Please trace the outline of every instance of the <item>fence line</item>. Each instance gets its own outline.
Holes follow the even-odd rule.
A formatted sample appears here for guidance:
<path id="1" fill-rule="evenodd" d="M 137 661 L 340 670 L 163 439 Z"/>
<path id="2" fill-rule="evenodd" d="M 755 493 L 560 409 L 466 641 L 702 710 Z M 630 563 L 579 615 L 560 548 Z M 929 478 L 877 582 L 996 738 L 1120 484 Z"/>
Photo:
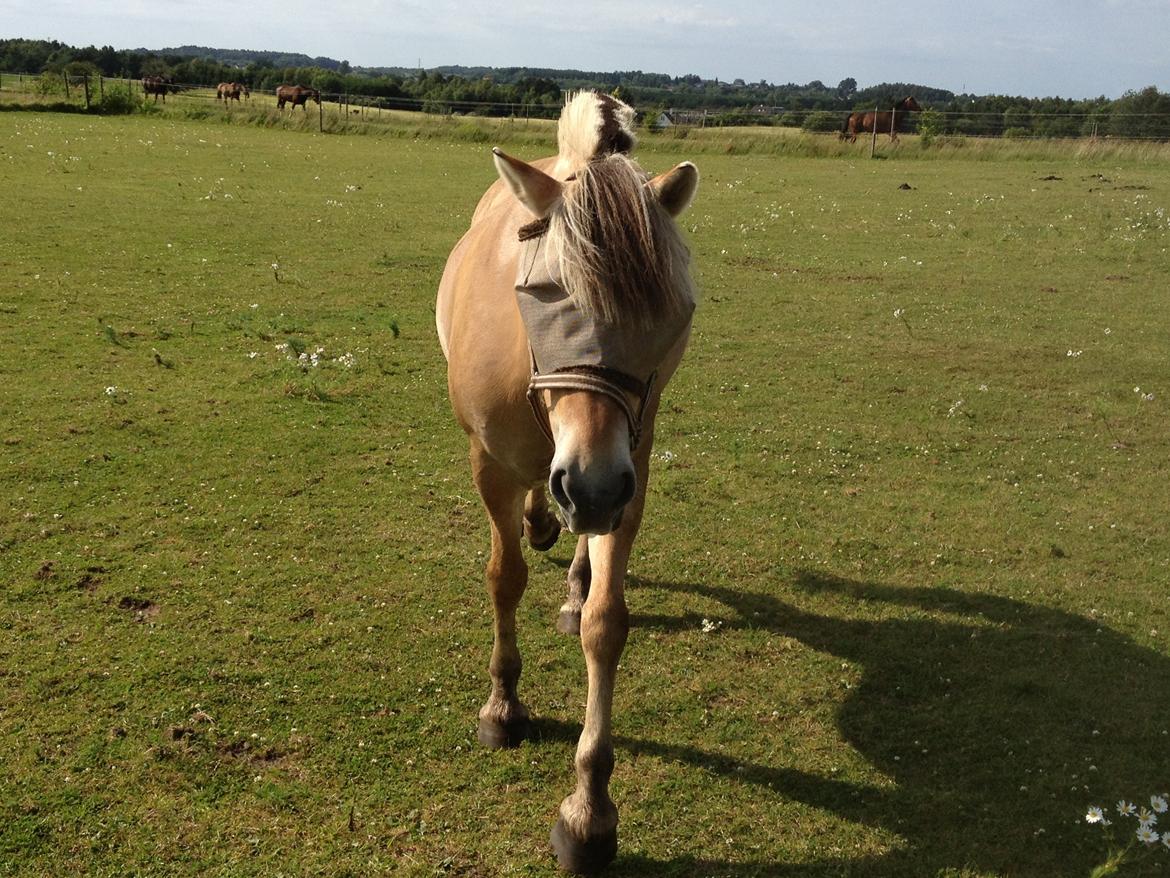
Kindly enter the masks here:
<path id="1" fill-rule="evenodd" d="M 1112 135 L 1114 140 L 1157 141 L 1170 139 L 1170 114 L 1147 112 L 1115 112 L 1106 107 L 1096 110 L 1064 113 L 1031 111 L 1024 107 L 1008 107 L 1003 110 L 928 110 L 947 127 L 963 119 L 980 126 L 1022 129 L 1016 134 L 1020 139 L 1098 136 L 1096 130 L 1064 134 L 1031 132 L 1037 121 L 1064 120 L 1081 128 L 1113 121 L 1163 120 L 1168 136 L 1142 136 Z M 320 92 L 321 102 L 335 104 L 343 120 L 355 114 L 364 119 L 371 111 L 398 110 L 435 114 L 478 113 L 494 116 L 555 119 L 560 113 L 560 104 L 551 104 L 372 95 L 343 92 Z M 758 106 L 745 108 L 670 108 L 665 111 L 668 117 L 679 119 L 683 125 L 722 125 L 724 119 L 776 118 L 790 114 L 802 122 L 815 113 L 839 118 L 842 126 L 850 114 L 869 110 L 832 110 L 798 107 Z M 141 88 L 141 79 L 73 74 L 60 74 L 66 98 L 91 108 L 95 98 L 104 101 L 106 80 L 124 85 L 132 91 Z M 167 83 L 174 94 L 189 99 L 217 99 L 215 92 L 216 86 L 198 83 Z M 15 76 L 19 85 L 39 85 L 44 79 L 44 74 L 0 73 L 0 90 L 9 90 L 4 84 Z M 996 132 L 982 133 L 954 132 L 966 137 L 1000 137 Z M 255 94 L 271 96 L 275 90 L 256 89 Z M 1011 112 L 1019 112 L 1020 118 L 1006 117 Z M 96 79 L 96 96 L 90 80 Z M 325 127 L 321 110 L 320 128 Z M 913 121 L 918 116 L 907 114 Z"/>

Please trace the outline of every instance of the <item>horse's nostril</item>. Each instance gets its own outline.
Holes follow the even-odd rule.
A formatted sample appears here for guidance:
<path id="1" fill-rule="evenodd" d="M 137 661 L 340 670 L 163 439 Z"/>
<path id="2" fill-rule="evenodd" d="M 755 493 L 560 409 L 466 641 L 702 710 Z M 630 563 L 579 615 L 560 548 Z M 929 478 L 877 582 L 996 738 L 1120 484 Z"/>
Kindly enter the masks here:
<path id="1" fill-rule="evenodd" d="M 553 471 L 550 476 L 549 481 L 549 490 L 555 500 L 563 509 L 570 510 L 574 507 L 568 495 L 567 488 L 568 475 L 566 470 L 562 468 Z"/>
<path id="2" fill-rule="evenodd" d="M 636 478 L 633 470 L 628 470 L 623 474 L 621 487 L 616 504 L 618 508 L 624 507 L 633 497 L 636 489 Z"/>

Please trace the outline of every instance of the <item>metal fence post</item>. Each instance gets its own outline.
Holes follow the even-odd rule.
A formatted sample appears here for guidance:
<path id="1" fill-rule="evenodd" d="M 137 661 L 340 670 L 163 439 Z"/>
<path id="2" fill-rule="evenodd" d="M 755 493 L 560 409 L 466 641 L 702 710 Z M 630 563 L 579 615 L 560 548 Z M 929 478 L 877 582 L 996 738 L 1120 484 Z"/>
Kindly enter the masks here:
<path id="1" fill-rule="evenodd" d="M 870 159 L 874 158 L 876 146 L 876 142 L 877 126 L 876 128 L 878 108 L 875 105 L 873 123 L 871 126 L 872 131 L 871 138 L 871 144 Z"/>

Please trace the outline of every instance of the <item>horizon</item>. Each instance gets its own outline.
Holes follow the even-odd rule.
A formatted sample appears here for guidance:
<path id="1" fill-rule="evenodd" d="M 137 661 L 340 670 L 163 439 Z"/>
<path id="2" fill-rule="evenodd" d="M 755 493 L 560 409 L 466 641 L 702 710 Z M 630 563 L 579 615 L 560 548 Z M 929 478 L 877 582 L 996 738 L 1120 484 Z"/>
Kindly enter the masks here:
<path id="1" fill-rule="evenodd" d="M 635 10 L 611 0 L 588 0 L 571 20 L 549 19 L 531 2 L 501 10 L 484 2 L 455 3 L 450 0 L 337 0 L 325 15 L 303 0 L 258 0 L 245 28 L 234 22 L 235 4 L 211 0 L 195 11 L 176 0 L 131 0 L 115 9 L 101 1 L 79 9 L 60 0 L 47 0 L 32 9 L 17 0 L 0 0 L 7 31 L 81 47 L 110 45 L 119 50 L 190 45 L 221 49 L 248 45 L 285 48 L 235 49 L 330 58 L 367 68 L 506 67 L 597 72 L 632 71 L 776 85 L 820 81 L 831 87 L 850 77 L 862 88 L 885 83 L 909 83 L 964 94 L 1070 98 L 1116 97 L 1151 86 L 1170 92 L 1170 66 L 1162 61 L 1164 34 L 1170 32 L 1169 0 L 1073 0 L 1066 4 L 982 0 L 975 9 L 940 9 L 922 0 L 911 0 L 897 18 L 850 0 L 829 11 L 764 7 L 758 0 L 730 0 L 715 10 L 698 3 L 681 6 L 654 5 Z M 326 17 L 329 28 L 311 26 Z"/>

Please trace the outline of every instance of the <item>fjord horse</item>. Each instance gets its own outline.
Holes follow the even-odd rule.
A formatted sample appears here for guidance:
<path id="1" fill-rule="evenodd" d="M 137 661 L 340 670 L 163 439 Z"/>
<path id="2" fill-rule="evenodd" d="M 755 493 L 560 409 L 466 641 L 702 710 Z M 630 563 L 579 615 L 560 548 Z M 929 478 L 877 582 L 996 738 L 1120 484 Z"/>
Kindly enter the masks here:
<path id="1" fill-rule="evenodd" d="M 310 98 L 320 105 L 320 94 L 317 89 L 309 88 L 298 85 L 294 86 L 283 85 L 276 88 L 277 106 L 278 110 L 283 110 L 286 103 L 291 103 L 293 108 L 300 106 L 307 112 L 307 102 Z"/>
<path id="2" fill-rule="evenodd" d="M 888 111 L 873 112 L 875 111 L 854 112 L 847 118 L 839 135 L 839 139 L 847 139 L 851 142 L 855 142 L 859 133 L 887 133 L 892 141 L 897 140 L 898 125 L 910 112 L 922 109 L 913 96 L 908 96 Z"/>
<path id="3" fill-rule="evenodd" d="M 455 417 L 469 437 L 471 470 L 491 524 L 491 553 L 485 576 L 494 611 L 494 644 L 489 666 L 492 691 L 479 713 L 478 739 L 487 747 L 517 746 L 528 732 L 529 713 L 516 694 L 522 665 L 516 637 L 516 609 L 528 581 L 520 534 L 537 550 L 551 549 L 561 529 L 546 500 L 546 486 L 578 543 L 568 573 L 569 594 L 558 619 L 559 630 L 579 634 L 589 680 L 584 724 L 575 755 L 577 789 L 563 801 L 550 839 L 562 868 L 575 872 L 595 872 L 610 862 L 617 852 L 617 810 L 607 791 L 614 762 L 611 716 L 616 670 L 629 630 L 623 578 L 643 513 L 655 419 L 662 390 L 682 359 L 696 298 L 686 248 L 673 219 L 688 206 L 697 188 L 698 172 L 688 161 L 651 180 L 631 158 L 633 109 L 608 96 L 585 91 L 568 100 L 558 123 L 558 156 L 530 164 L 493 150 L 499 179 L 478 202 L 470 227 L 449 256 L 439 288 L 435 320 L 448 368 L 448 388 Z"/>
<path id="4" fill-rule="evenodd" d="M 250 97 L 250 91 L 246 84 L 235 82 L 220 83 L 217 88 L 216 99 L 226 101 L 231 100 L 240 101 L 241 93 L 246 97 Z"/>

